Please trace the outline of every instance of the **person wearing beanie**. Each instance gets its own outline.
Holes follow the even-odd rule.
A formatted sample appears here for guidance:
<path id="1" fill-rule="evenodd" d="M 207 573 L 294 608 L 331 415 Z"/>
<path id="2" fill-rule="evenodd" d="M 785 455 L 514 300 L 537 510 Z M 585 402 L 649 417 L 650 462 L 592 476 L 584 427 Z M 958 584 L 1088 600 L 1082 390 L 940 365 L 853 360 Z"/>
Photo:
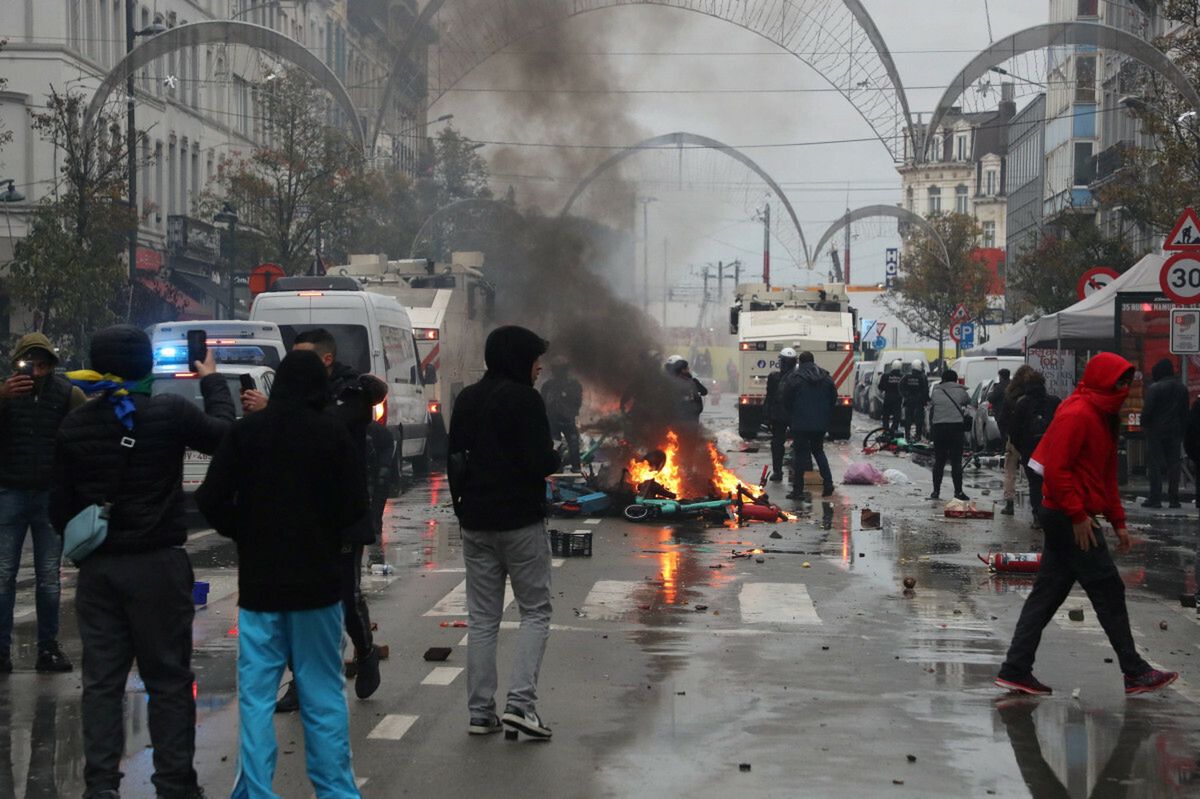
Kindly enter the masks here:
<path id="1" fill-rule="evenodd" d="M 353 775 L 340 644 L 344 617 L 342 551 L 345 529 L 367 514 L 367 497 L 361 489 L 362 465 L 349 429 L 335 414 L 327 413 L 329 380 L 319 354 L 295 349 L 279 365 L 268 406 L 238 421 L 217 451 L 195 498 L 198 507 L 218 533 L 236 541 L 238 556 L 238 699 L 241 731 L 239 765 L 232 797 L 271 797 L 277 750 L 273 717 L 278 686 L 286 663 L 291 662 L 300 705 L 310 780 L 319 795 L 343 799 L 360 796 Z"/>
<path id="2" fill-rule="evenodd" d="M 468 655 L 468 733 L 482 735 L 498 732 L 504 724 L 536 738 L 548 739 L 552 733 L 536 712 L 537 680 L 549 632 L 551 612 L 550 587 L 550 549 L 545 528 L 545 478 L 559 467 L 543 399 L 533 386 L 541 370 L 540 360 L 548 344 L 529 329 L 506 325 L 491 332 L 485 344 L 486 373 L 481 380 L 460 392 L 452 415 L 448 446 L 448 471 L 453 505 L 461 525 L 469 622 Z M 506 577 L 510 580 L 522 619 L 503 718 L 497 716 L 494 694 L 497 688 L 496 652 L 498 632 L 503 611 Z"/>
<path id="3" fill-rule="evenodd" d="M 58 644 L 62 542 L 49 522 L 48 501 L 53 469 L 55 435 L 67 414 L 87 401 L 82 391 L 54 372 L 59 360 L 50 341 L 40 332 L 22 336 L 11 356 L 12 374 L 0 386 L 0 673 L 12 673 L 11 643 L 17 579 L 26 533 L 31 532 L 33 542 L 37 625 L 37 671 L 43 673 L 69 672 L 74 668 Z"/>
<path id="4" fill-rule="evenodd" d="M 193 571 L 184 546 L 187 539 L 181 481 L 185 449 L 213 454 L 235 418 L 233 402 L 224 378 L 216 373 L 212 349 L 206 361 L 193 364 L 204 400 L 204 412 L 179 395 L 150 396 L 151 342 L 142 329 L 118 324 L 95 333 L 90 345 L 91 370 L 68 375 L 97 396 L 68 415 L 58 430 L 50 505 L 50 520 L 61 536 L 73 516 L 91 505 L 111 504 L 105 542 L 79 563 L 75 608 L 82 646 L 84 780 L 88 797 L 118 797 L 125 726 L 123 716 L 126 680 L 135 657 L 148 696 L 155 788 L 159 797 L 203 797 L 193 765 L 196 715 L 192 673 Z"/>

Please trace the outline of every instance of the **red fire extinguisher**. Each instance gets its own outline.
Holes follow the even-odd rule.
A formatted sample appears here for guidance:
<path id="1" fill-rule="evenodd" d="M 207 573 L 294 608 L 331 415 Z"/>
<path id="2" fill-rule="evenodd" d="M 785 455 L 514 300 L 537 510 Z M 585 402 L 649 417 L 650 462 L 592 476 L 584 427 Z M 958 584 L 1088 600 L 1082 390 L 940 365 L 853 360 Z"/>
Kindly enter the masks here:
<path id="1" fill-rule="evenodd" d="M 994 573 L 1035 573 L 1039 571 L 1042 557 L 1041 553 L 997 553 L 976 556 Z"/>

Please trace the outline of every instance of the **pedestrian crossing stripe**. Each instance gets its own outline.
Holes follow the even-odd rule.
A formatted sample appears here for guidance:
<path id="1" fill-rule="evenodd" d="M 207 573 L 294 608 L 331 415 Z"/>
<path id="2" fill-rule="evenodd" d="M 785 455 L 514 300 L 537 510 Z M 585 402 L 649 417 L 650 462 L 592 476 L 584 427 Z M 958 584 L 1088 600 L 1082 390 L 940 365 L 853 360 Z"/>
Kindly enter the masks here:
<path id="1" fill-rule="evenodd" d="M 464 669 L 457 667 L 435 667 L 421 682 L 422 685 L 437 686 L 449 686 Z"/>
<path id="2" fill-rule="evenodd" d="M 602 519 L 597 518 L 593 519 L 588 519 L 584 521 L 585 524 L 592 525 L 598 525 L 602 523 Z"/>
<path id="3" fill-rule="evenodd" d="M 426 617 L 449 616 L 468 616 L 466 594 L 466 580 L 460 583 L 446 595 L 431 609 L 423 614 Z M 510 583 L 505 585 L 504 609 L 512 603 L 514 597 Z"/>
<path id="4" fill-rule="evenodd" d="M 368 739 L 385 740 L 398 740 L 402 738 L 419 718 L 417 715 L 389 714 L 384 717 L 368 735 Z"/>
<path id="5" fill-rule="evenodd" d="M 743 585 L 739 594 L 739 602 L 743 622 L 751 624 L 762 623 L 812 625 L 818 625 L 822 622 L 804 584 L 800 583 L 748 583 Z"/>
<path id="6" fill-rule="evenodd" d="M 639 581 L 600 580 L 595 583 L 585 599 L 582 610 L 588 618 L 604 620 L 621 620 L 628 613 L 636 609 L 637 605 L 634 598 L 634 591 L 646 588 L 646 583 Z"/>

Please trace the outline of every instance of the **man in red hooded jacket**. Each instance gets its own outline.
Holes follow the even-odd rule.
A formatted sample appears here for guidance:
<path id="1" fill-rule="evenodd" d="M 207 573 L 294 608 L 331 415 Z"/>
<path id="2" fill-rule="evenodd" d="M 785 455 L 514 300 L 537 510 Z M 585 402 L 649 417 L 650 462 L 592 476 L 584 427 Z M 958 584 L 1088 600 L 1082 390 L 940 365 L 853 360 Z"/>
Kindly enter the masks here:
<path id="1" fill-rule="evenodd" d="M 1001 687 L 1033 695 L 1049 695 L 1053 690 L 1033 677 L 1032 668 L 1042 632 L 1078 581 L 1085 590 L 1117 656 L 1124 677 L 1126 694 L 1154 691 L 1175 682 L 1179 673 L 1155 670 L 1136 652 L 1126 605 L 1124 584 L 1110 555 L 1096 517 L 1102 515 L 1114 527 L 1119 551 L 1127 551 L 1130 543 L 1117 483 L 1117 419 L 1133 378 L 1134 366 L 1114 353 L 1101 353 L 1090 360 L 1080 383 L 1071 397 L 1062 403 L 1028 465 L 1044 477 L 1044 493 L 1041 517 L 1046 542 L 1039 574 L 1021 612 L 1007 656 L 994 683 Z"/>

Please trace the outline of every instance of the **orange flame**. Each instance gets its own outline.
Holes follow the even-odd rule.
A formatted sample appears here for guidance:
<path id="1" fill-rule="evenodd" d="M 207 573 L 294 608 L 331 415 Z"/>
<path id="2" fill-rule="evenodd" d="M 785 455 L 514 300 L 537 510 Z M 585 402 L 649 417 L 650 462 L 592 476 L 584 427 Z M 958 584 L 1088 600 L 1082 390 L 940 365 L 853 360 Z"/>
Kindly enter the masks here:
<path id="1" fill-rule="evenodd" d="M 665 462 L 662 468 L 656 472 L 649 463 L 644 460 L 632 459 L 628 466 L 631 482 L 635 488 L 648 480 L 654 480 L 677 496 L 683 496 L 683 481 L 679 461 L 679 442 L 678 435 L 673 431 L 668 431 L 666 442 L 661 449 L 665 455 Z"/>
<path id="2" fill-rule="evenodd" d="M 712 442 L 708 442 L 707 447 L 713 470 L 712 482 L 720 494 L 726 495 L 731 494 L 736 496 L 740 488 L 745 488 L 751 497 L 758 497 L 760 493 L 755 487 L 746 484 L 725 466 L 725 458 Z"/>
<path id="3" fill-rule="evenodd" d="M 691 496 L 688 492 L 707 495 L 711 493 L 722 496 L 736 496 L 740 486 L 744 488 L 752 498 L 761 494 L 755 487 L 745 483 L 726 467 L 724 457 L 713 443 L 707 442 L 708 463 L 695 464 L 688 470 L 682 462 L 679 437 L 675 431 L 668 431 L 661 449 L 665 457 L 664 466 L 657 471 L 645 460 L 634 458 L 629 461 L 627 468 L 631 484 L 635 489 L 647 480 L 653 480 L 680 498 Z M 695 490 L 698 485 L 705 486 L 701 492 Z"/>

